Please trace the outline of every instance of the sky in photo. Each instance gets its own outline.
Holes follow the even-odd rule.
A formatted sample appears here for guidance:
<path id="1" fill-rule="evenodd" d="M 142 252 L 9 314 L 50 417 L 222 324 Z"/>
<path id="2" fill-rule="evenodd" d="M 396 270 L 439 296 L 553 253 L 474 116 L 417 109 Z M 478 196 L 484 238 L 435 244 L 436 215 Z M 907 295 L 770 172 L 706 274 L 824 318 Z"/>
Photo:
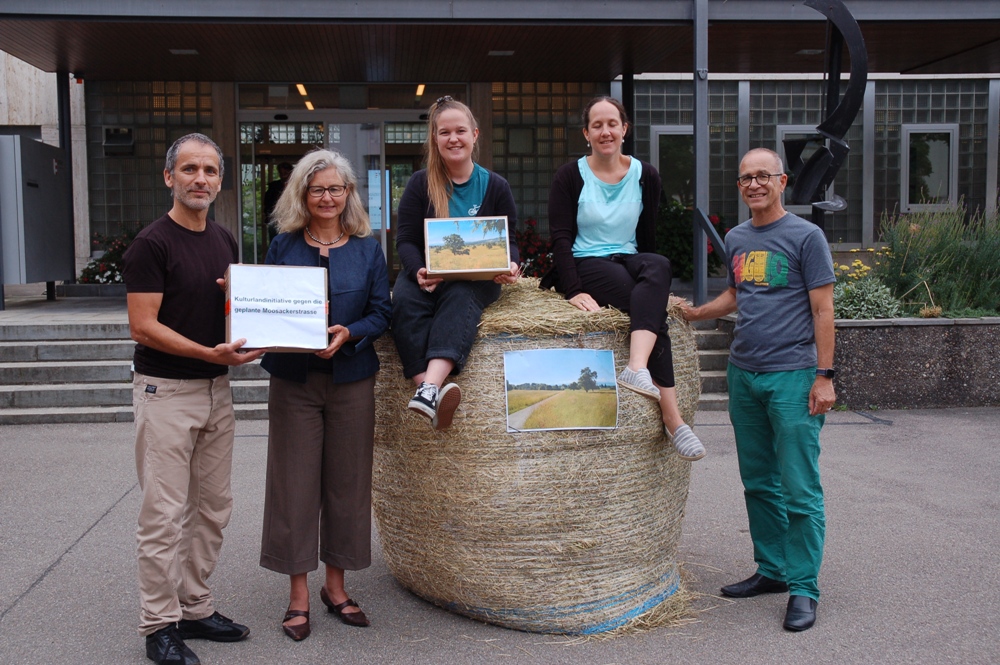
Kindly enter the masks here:
<path id="1" fill-rule="evenodd" d="M 482 229 L 476 229 L 474 223 L 471 219 L 460 219 L 442 221 L 432 221 L 427 224 L 427 237 L 428 247 L 443 245 L 445 236 L 458 233 L 466 243 L 480 242 L 485 239 L 502 237 L 491 231 L 485 237 Z"/>
<path id="2" fill-rule="evenodd" d="M 614 385 L 615 379 L 613 352 L 608 350 L 576 349 L 541 349 L 524 351 L 508 351 L 504 353 L 505 376 L 507 381 L 514 385 L 529 383 L 543 383 L 553 385 L 568 384 L 578 380 L 582 369 L 588 367 L 597 373 L 596 381 L 600 384 Z"/>

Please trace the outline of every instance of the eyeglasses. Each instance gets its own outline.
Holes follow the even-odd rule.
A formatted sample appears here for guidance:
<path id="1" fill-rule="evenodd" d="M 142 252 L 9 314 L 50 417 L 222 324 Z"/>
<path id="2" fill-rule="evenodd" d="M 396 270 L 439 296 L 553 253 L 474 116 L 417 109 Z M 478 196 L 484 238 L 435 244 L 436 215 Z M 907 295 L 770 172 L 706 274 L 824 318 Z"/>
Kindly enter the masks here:
<path id="1" fill-rule="evenodd" d="M 756 175 L 743 175 L 738 178 L 738 184 L 744 188 L 749 187 L 755 179 L 760 186 L 766 186 L 771 178 L 779 178 L 784 174 L 780 173 L 774 174 L 763 173 Z"/>
<path id="2" fill-rule="evenodd" d="M 343 185 L 328 186 L 330 187 L 312 186 L 308 187 L 307 190 L 310 197 L 315 198 L 322 198 L 326 192 L 335 198 L 341 196 L 347 191 L 347 186 Z"/>
<path id="3" fill-rule="evenodd" d="M 451 102 L 456 101 L 450 95 L 446 95 L 441 97 L 440 97 L 436 100 L 435 104 L 438 105 L 444 102 Z"/>

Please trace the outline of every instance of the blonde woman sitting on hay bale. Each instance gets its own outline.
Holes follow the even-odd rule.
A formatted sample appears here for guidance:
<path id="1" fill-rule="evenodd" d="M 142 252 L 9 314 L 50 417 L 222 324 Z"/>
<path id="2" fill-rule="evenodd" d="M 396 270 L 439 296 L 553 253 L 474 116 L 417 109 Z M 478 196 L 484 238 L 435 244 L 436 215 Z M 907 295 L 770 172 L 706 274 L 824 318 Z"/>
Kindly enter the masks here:
<path id="1" fill-rule="evenodd" d="M 409 409 L 430 419 L 434 429 L 443 430 L 449 427 L 461 399 L 461 391 L 455 383 L 445 383 L 450 375 L 460 373 L 473 344 L 483 309 L 500 298 L 500 285 L 514 283 L 518 278 L 518 251 L 514 240 L 517 214 L 511 190 L 506 180 L 473 162 L 479 130 L 471 109 L 450 97 L 441 97 L 429 110 L 426 146 L 427 169 L 416 172 L 410 179 L 400 201 L 396 241 L 402 268 L 393 288 L 392 331 L 406 377 L 413 380 L 418 390 L 408 404 Z M 444 280 L 428 275 L 424 259 L 424 218 L 477 217 L 507 216 L 507 239 L 511 260 L 509 273 L 500 274 L 491 281 Z"/>
<path id="2" fill-rule="evenodd" d="M 611 97 L 596 97 L 583 110 L 584 134 L 592 153 L 560 168 L 554 177 L 550 193 L 548 210 L 555 269 L 541 281 L 544 289 L 554 285 L 575 307 L 588 312 L 610 305 L 631 315 L 629 363 L 617 379 L 622 386 L 659 402 L 665 431 L 681 458 L 693 462 L 706 454 L 703 444 L 683 420 L 678 407 L 666 313 L 672 277 L 669 259 L 655 253 L 655 221 L 662 183 L 655 168 L 622 153 L 622 142 L 630 126 L 623 104 Z"/>

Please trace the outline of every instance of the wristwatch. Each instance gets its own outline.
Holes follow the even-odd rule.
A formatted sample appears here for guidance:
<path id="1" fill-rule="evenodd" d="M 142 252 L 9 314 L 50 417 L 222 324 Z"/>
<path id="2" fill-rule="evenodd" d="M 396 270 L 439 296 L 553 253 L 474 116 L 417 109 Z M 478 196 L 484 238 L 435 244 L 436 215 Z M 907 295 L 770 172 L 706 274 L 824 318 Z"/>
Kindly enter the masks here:
<path id="1" fill-rule="evenodd" d="M 831 379 L 833 379 L 835 375 L 835 368 L 816 368 L 816 375 L 825 377 Z"/>

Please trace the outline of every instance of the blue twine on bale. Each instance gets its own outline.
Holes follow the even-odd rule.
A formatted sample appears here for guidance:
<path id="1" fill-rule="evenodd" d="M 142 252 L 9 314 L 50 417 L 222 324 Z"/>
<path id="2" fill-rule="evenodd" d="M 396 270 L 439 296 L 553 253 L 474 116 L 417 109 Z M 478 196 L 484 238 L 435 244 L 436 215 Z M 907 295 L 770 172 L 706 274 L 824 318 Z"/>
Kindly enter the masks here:
<path id="1" fill-rule="evenodd" d="M 557 633 L 587 635 L 603 633 L 622 626 L 665 601 L 680 589 L 680 581 L 676 567 L 654 582 L 643 585 L 631 591 L 602 599 L 585 602 L 563 608 L 555 607 L 511 608 L 500 609 L 473 607 L 454 602 L 441 604 L 448 610 L 493 623 L 498 619 L 504 620 L 502 625 L 530 632 Z M 546 625 L 545 620 L 558 620 L 580 615 L 600 612 L 642 596 L 664 583 L 669 583 L 667 587 L 642 603 L 613 618 L 592 625 L 570 630 L 554 625 Z"/>

